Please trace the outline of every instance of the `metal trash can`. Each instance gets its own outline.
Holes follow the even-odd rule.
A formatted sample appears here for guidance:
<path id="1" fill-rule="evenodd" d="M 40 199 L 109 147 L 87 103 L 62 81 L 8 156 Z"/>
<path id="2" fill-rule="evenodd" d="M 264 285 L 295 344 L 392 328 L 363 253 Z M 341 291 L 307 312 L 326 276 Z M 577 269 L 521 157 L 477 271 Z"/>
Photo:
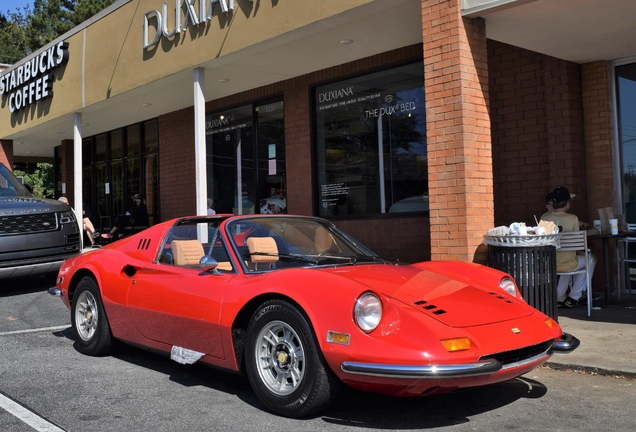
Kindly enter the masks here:
<path id="1" fill-rule="evenodd" d="M 559 235 L 538 236 L 541 237 L 554 237 L 554 239 L 543 239 L 535 245 L 529 245 L 533 242 L 519 242 L 519 236 L 516 242 L 505 242 L 500 238 L 495 241 L 485 241 L 488 246 L 488 266 L 510 274 L 514 279 L 523 297 L 527 303 L 552 318 L 558 321 L 557 300 L 556 248 Z"/>

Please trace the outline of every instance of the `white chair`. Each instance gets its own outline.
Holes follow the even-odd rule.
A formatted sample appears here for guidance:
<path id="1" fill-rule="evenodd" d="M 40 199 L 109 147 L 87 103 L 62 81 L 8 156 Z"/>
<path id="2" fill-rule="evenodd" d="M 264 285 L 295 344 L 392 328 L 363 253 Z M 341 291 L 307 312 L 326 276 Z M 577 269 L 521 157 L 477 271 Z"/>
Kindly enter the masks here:
<path id="1" fill-rule="evenodd" d="M 626 237 L 619 240 L 617 244 L 617 260 L 618 287 L 617 289 L 619 301 L 623 286 L 622 279 L 624 278 L 627 289 L 631 295 L 632 291 L 631 286 L 630 264 L 636 264 L 636 257 L 630 257 L 629 252 L 629 248 L 630 244 L 636 244 L 636 237 Z M 628 231 L 636 231 L 636 224 L 628 224 Z"/>
<path id="2" fill-rule="evenodd" d="M 557 276 L 571 276 L 577 274 L 586 273 L 587 304 L 589 317 L 591 314 L 592 301 L 591 278 L 590 273 L 588 272 L 590 260 L 589 256 L 590 252 L 588 248 L 587 239 L 587 231 L 583 230 L 578 231 L 566 232 L 561 232 L 559 241 L 560 245 L 557 249 L 557 252 L 579 251 L 583 251 L 585 256 L 585 268 L 583 269 L 567 272 L 557 272 Z"/>

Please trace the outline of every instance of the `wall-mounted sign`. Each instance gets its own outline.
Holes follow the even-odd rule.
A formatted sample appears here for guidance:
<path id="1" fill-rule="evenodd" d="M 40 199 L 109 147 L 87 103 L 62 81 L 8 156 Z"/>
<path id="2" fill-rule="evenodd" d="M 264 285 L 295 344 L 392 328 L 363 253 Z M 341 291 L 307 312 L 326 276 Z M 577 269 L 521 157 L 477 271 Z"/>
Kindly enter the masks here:
<path id="1" fill-rule="evenodd" d="M 51 47 L 32 58 L 21 63 L 16 67 L 10 71 L 0 76 L 0 95 L 4 95 L 8 92 L 8 104 L 10 112 L 13 113 L 21 109 L 53 95 L 52 88 L 53 78 L 52 71 L 68 61 L 68 42 L 61 42 L 56 45 Z"/>
<path id="2" fill-rule="evenodd" d="M 222 14 L 226 14 L 235 7 L 235 0 L 174 0 L 174 8 L 169 15 L 168 10 L 168 4 L 163 2 L 161 12 L 154 10 L 150 10 L 144 14 L 143 35 L 143 49 L 146 49 L 158 43 L 162 36 L 168 38 L 176 34 L 187 30 L 188 26 L 196 26 L 211 20 L 213 15 L 216 4 L 218 4 Z M 154 37 L 150 41 L 149 36 L 150 31 L 154 31 Z M 168 28 L 169 23 L 173 23 L 171 29 Z"/>

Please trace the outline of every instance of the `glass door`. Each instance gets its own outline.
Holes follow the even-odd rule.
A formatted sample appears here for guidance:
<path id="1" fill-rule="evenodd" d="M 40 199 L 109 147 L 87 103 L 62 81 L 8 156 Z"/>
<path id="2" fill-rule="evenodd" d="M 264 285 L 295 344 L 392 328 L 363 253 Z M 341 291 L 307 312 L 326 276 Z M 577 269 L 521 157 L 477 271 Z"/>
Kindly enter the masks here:
<path id="1" fill-rule="evenodd" d="M 622 200 L 625 214 L 628 223 L 636 223 L 636 63 L 616 67 L 617 105 L 619 152 L 620 150 Z"/>

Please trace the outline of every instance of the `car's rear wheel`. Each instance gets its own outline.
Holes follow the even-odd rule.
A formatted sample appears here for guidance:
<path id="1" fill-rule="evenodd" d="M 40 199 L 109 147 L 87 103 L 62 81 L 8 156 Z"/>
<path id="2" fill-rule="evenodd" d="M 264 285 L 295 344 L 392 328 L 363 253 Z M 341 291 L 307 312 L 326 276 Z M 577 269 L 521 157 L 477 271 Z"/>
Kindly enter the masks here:
<path id="1" fill-rule="evenodd" d="M 105 312 L 98 287 L 96 281 L 91 277 L 88 276 L 81 279 L 75 291 L 72 305 L 71 314 L 72 328 L 78 350 L 86 355 L 97 356 L 108 354 L 112 350 L 113 344 L 113 340 L 107 317 Z"/>
<path id="2" fill-rule="evenodd" d="M 249 325 L 245 352 L 247 373 L 251 384 L 259 399 L 271 410 L 284 416 L 296 418 L 313 414 L 326 407 L 336 396 L 341 383 L 328 366 L 318 347 L 311 327 L 306 317 L 293 304 L 280 300 L 273 300 L 262 304 L 253 316 Z"/>

